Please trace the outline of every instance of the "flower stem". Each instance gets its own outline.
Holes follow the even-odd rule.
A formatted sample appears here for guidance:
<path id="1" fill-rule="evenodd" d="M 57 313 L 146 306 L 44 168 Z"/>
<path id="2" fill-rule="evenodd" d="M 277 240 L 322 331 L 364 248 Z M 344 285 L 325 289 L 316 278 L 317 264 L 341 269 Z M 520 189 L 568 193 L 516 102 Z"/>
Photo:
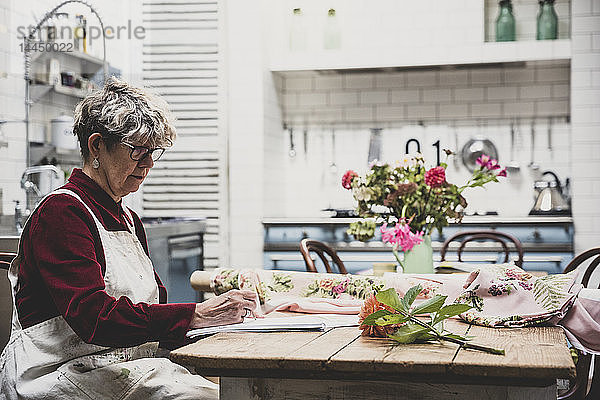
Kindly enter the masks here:
<path id="1" fill-rule="evenodd" d="M 402 261 L 401 261 L 397 250 L 395 246 L 392 251 L 398 263 L 401 267 L 404 273 L 404 265 Z"/>
<path id="2" fill-rule="evenodd" d="M 493 354 L 504 355 L 505 351 L 501 349 L 474 344 L 469 343 L 463 340 L 450 337 L 444 336 L 433 327 L 432 325 L 420 320 L 417 318 L 401 310 L 395 310 L 399 312 L 404 316 L 409 318 L 409 320 L 417 324 L 430 330 L 434 334 L 435 334 L 438 340 L 442 340 L 452 342 L 460 345 L 467 350 L 468 348 L 482 351 L 487 352 Z"/>

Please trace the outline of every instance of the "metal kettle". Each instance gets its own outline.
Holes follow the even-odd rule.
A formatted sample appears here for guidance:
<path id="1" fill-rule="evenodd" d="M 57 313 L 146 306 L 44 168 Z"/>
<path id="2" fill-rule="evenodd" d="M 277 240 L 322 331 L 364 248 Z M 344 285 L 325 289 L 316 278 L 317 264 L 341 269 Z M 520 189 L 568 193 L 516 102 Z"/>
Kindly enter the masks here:
<path id="1" fill-rule="evenodd" d="M 549 181 L 541 179 L 534 182 L 534 188 L 537 193 L 534 205 L 529 214 L 530 215 L 571 215 L 570 199 L 564 193 L 568 187 L 568 179 L 566 180 L 565 191 L 563 188 L 557 175 L 551 171 L 542 172 L 542 178 L 547 175 L 551 176 L 554 179 Z"/>

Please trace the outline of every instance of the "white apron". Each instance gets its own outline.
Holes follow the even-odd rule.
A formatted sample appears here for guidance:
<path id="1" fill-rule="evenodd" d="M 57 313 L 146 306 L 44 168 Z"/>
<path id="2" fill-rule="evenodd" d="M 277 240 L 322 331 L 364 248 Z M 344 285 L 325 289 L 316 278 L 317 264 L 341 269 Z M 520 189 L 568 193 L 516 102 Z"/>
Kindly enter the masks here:
<path id="1" fill-rule="evenodd" d="M 0 399 L 205 399 L 216 399 L 218 395 L 217 385 L 197 375 L 190 374 L 186 369 L 163 358 L 153 358 L 159 344 L 155 342 L 127 348 L 110 348 L 86 343 L 78 337 L 61 315 L 24 329 L 20 325 L 14 300 L 18 289 L 18 275 L 22 254 L 22 243 L 19 243 L 19 254 L 12 263 L 8 275 L 12 286 L 13 302 L 12 330 L 10 339 L 0 358 Z M 159 303 L 159 293 L 152 264 L 135 234 L 135 226 L 126 222 L 131 231 L 106 231 L 94 214 L 76 194 L 63 188 L 50 194 L 70 194 L 84 205 L 93 218 L 99 232 L 106 260 L 106 268 L 104 279 L 107 293 L 116 298 L 126 296 L 134 303 L 144 302 L 150 304 Z M 124 206 L 125 213 L 133 220 Z"/>

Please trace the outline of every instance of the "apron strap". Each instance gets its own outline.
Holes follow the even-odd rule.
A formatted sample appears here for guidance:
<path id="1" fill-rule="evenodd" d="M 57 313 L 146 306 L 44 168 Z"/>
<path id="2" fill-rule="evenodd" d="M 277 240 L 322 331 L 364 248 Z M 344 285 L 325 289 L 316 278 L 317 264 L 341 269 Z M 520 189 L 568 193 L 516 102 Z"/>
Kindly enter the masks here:
<path id="1" fill-rule="evenodd" d="M 123 210 L 127 217 L 128 218 L 124 218 L 125 221 L 127 226 L 132 234 L 136 235 L 135 223 L 132 215 L 130 209 L 122 204 L 121 205 L 121 206 Z"/>

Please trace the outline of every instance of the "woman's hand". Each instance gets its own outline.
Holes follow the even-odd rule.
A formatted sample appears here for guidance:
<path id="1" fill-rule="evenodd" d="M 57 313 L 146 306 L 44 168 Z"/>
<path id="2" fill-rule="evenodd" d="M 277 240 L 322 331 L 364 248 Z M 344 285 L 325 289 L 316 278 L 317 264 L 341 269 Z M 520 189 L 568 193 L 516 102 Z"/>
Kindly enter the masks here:
<path id="1" fill-rule="evenodd" d="M 261 313 L 257 295 L 254 291 L 246 290 L 232 290 L 198 304 L 196 304 L 195 312 L 188 329 L 194 329 L 242 322 L 245 316 L 255 316 Z"/>

